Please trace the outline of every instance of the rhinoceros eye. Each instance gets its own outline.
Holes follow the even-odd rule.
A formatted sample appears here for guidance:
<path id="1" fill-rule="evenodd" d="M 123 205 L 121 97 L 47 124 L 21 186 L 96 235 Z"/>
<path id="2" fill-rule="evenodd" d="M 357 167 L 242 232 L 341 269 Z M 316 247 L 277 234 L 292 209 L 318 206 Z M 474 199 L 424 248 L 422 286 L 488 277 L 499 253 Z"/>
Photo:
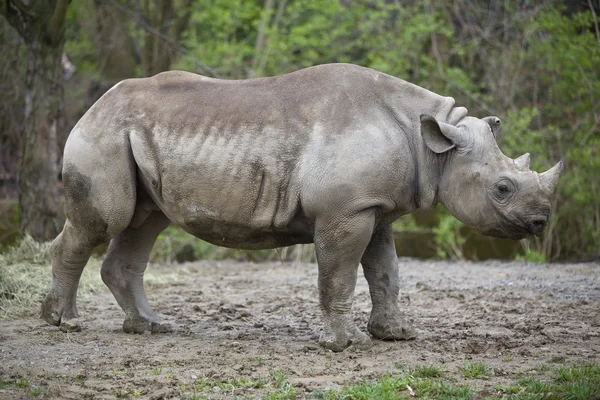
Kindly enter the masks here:
<path id="1" fill-rule="evenodd" d="M 505 203 L 511 198 L 514 191 L 514 185 L 509 179 L 503 179 L 498 182 L 495 185 L 492 195 L 495 200 L 500 203 Z"/>

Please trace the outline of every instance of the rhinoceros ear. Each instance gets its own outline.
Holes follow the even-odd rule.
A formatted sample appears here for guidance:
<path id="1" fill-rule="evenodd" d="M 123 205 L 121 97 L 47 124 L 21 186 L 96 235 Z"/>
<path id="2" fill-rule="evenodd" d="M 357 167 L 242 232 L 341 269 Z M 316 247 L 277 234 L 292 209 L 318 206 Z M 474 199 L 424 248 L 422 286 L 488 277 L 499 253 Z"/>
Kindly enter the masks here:
<path id="1" fill-rule="evenodd" d="M 425 143 L 429 149 L 436 153 L 443 153 L 455 147 L 460 135 L 459 130 L 453 126 L 442 122 L 438 122 L 434 117 L 423 113 L 420 117 L 421 133 Z"/>
<path id="2" fill-rule="evenodd" d="M 489 116 L 482 119 L 482 120 L 488 123 L 491 128 L 493 134 L 496 139 L 501 136 L 500 124 L 501 126 L 501 121 L 498 117 L 494 116 Z"/>

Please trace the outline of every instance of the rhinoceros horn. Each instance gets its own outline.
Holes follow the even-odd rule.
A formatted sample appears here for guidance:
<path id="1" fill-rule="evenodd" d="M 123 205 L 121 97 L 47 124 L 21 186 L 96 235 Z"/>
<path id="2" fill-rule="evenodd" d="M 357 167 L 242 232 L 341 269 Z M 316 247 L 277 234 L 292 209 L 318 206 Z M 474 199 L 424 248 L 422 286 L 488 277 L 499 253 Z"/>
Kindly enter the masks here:
<path id="1" fill-rule="evenodd" d="M 514 162 L 519 170 L 523 171 L 527 171 L 529 170 L 530 160 L 530 153 L 526 153 L 521 156 L 515 159 Z"/>
<path id="2" fill-rule="evenodd" d="M 495 137 L 497 138 L 501 135 L 500 128 L 501 121 L 498 117 L 494 116 L 489 116 L 482 119 L 482 120 L 488 123 Z"/>
<path id="3" fill-rule="evenodd" d="M 500 118 L 492 116 L 490 117 L 486 117 L 481 119 L 486 122 L 487 122 L 490 127 L 491 128 L 495 138 L 497 139 L 499 138 L 501 133 L 500 130 L 500 125 L 501 123 Z"/>
<path id="4" fill-rule="evenodd" d="M 555 188 L 561 173 L 563 169 L 563 162 L 561 159 L 557 164 L 547 171 L 539 175 L 542 183 L 547 189 L 551 194 Z"/>

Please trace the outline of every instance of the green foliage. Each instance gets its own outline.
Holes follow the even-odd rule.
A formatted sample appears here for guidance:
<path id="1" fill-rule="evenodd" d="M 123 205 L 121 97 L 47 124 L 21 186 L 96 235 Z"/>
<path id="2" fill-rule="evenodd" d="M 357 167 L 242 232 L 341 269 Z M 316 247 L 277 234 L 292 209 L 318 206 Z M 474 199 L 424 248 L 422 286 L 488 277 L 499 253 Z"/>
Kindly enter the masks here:
<path id="1" fill-rule="evenodd" d="M 79 108 L 89 100 L 89 82 L 104 79 L 112 82 L 110 73 L 126 62 L 122 56 L 114 66 L 101 50 L 128 43 L 121 51 L 136 64 L 133 75 L 142 76 L 141 61 L 148 38 L 158 35 L 169 44 L 169 59 L 173 68 L 237 79 L 286 73 L 308 66 L 331 62 L 350 62 L 370 67 L 407 80 L 441 94 L 453 96 L 475 116 L 498 115 L 503 121 L 503 135 L 498 141 L 504 152 L 513 158 L 527 151 L 532 154 L 532 169 L 543 171 L 562 158 L 567 165 L 551 210 L 553 214 L 545 236 L 530 240 L 531 249 L 521 259 L 550 261 L 598 252 L 600 240 L 600 71 L 600 47 L 591 10 L 577 13 L 565 10 L 561 0 L 545 0 L 537 7 L 521 7 L 513 2 L 500 2 L 491 7 L 479 1 L 435 2 L 395 2 L 383 0 L 330 1 L 194 0 L 187 27 L 178 41 L 163 37 L 170 24 L 156 32 L 149 29 L 159 3 L 150 1 L 139 7 L 129 1 L 105 3 L 82 0 L 70 4 L 67 15 L 65 51 L 77 68 L 67 96 Z M 3 24 L 0 34 L 10 45 L 11 53 L 1 62 L 3 103 L 12 105 L 0 118 L 7 130 L 0 143 L 18 153 L 19 126 L 15 117 L 24 106 L 23 90 L 16 90 L 14 83 L 23 81 L 24 61 L 22 47 Z M 256 260 L 278 260 L 280 253 L 291 252 L 293 258 L 308 250 L 283 250 L 279 253 L 218 250 L 206 243 L 184 239 L 182 234 L 170 230 L 162 235 L 153 256 L 155 261 L 173 261 L 181 245 L 196 258 L 216 259 L 227 257 Z M 438 258 L 463 258 L 465 241 L 460 224 L 451 217 L 443 214 L 435 231 Z M 108 20 L 124 36 L 113 43 L 100 34 L 101 11 L 120 17 Z M 406 218 L 393 227 L 404 232 L 421 229 Z M 182 14 L 184 1 L 175 1 L 175 14 Z M 82 111 L 68 110 L 74 121 Z"/>
<path id="2" fill-rule="evenodd" d="M 439 220 L 439 225 L 433 229 L 435 245 L 438 257 L 443 259 L 450 258 L 455 260 L 460 259 L 464 259 L 464 253 L 463 248 L 467 238 L 461 233 L 462 223 L 452 216 L 446 211 L 440 213 Z"/>
<path id="3" fill-rule="evenodd" d="M 175 226 L 171 226 L 159 235 L 151 253 L 150 260 L 154 263 L 165 263 L 182 262 L 200 260 L 219 260 L 230 259 L 244 261 L 260 262 L 279 261 L 293 261 L 314 262 L 315 258 L 314 245 L 299 245 L 269 250 L 248 250 L 232 249 L 214 245 L 196 238 Z"/>
<path id="4" fill-rule="evenodd" d="M 600 90 L 600 72 L 597 66 L 600 61 L 600 47 L 598 39 L 589 27 L 594 23 L 591 12 L 578 13 L 568 16 L 555 9 L 549 9 L 526 22 L 536 34 L 528 37 L 528 51 L 521 55 L 533 68 L 523 73 L 538 92 L 531 98 L 527 87 L 523 88 L 522 97 L 534 100 L 531 106 L 519 109 L 515 103 L 508 115 L 503 144 L 509 154 L 517 156 L 525 149 L 533 154 L 532 169 L 545 170 L 560 158 L 566 159 L 567 166 L 560 183 L 553 211 L 555 215 L 544 238 L 534 242 L 534 247 L 548 259 L 553 259 L 559 256 L 575 255 L 598 251 L 600 240 L 600 186 L 598 178 L 600 170 L 600 131 L 598 123 L 598 108 L 600 104 L 595 96 Z"/>
<path id="5" fill-rule="evenodd" d="M 411 233 L 426 232 L 430 231 L 426 228 L 418 225 L 415 218 L 413 214 L 409 214 L 403 216 L 394 222 L 392 226 L 395 233 L 404 232 Z"/>
<path id="6" fill-rule="evenodd" d="M 539 251 L 527 249 L 524 254 L 518 254 L 515 258 L 515 260 L 520 261 L 527 261 L 542 264 L 546 263 L 546 257 L 541 253 Z"/>

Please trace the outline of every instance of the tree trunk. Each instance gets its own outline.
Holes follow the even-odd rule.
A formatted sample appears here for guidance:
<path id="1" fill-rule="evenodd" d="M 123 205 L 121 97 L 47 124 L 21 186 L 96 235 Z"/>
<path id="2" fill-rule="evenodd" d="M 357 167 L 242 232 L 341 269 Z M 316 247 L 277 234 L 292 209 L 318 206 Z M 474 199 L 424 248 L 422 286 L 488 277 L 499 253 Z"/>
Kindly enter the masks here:
<path id="1" fill-rule="evenodd" d="M 54 238 L 60 231 L 63 221 L 59 203 L 58 178 L 58 157 L 57 130 L 61 128 L 63 101 L 63 76 L 60 62 L 63 49 L 63 43 L 54 46 L 46 45 L 42 39 L 34 39 L 28 43 L 25 102 L 25 120 L 23 137 L 21 167 L 18 178 L 19 201 L 21 212 L 21 232 L 30 234 L 37 241 L 46 241 Z"/>
<path id="2" fill-rule="evenodd" d="M 21 164 L 18 176 L 18 189 L 21 219 L 21 234 L 29 234 L 38 241 L 46 241 L 54 238 L 60 231 L 63 221 L 59 200 L 58 181 L 58 152 L 57 131 L 61 129 L 63 101 L 63 78 L 61 64 L 64 42 L 64 28 L 66 13 L 70 0 L 41 0 L 33 1 L 11 0 L 0 0 L 0 12 L 17 31 L 25 41 L 27 48 L 27 67 L 26 71 L 24 123 Z"/>

